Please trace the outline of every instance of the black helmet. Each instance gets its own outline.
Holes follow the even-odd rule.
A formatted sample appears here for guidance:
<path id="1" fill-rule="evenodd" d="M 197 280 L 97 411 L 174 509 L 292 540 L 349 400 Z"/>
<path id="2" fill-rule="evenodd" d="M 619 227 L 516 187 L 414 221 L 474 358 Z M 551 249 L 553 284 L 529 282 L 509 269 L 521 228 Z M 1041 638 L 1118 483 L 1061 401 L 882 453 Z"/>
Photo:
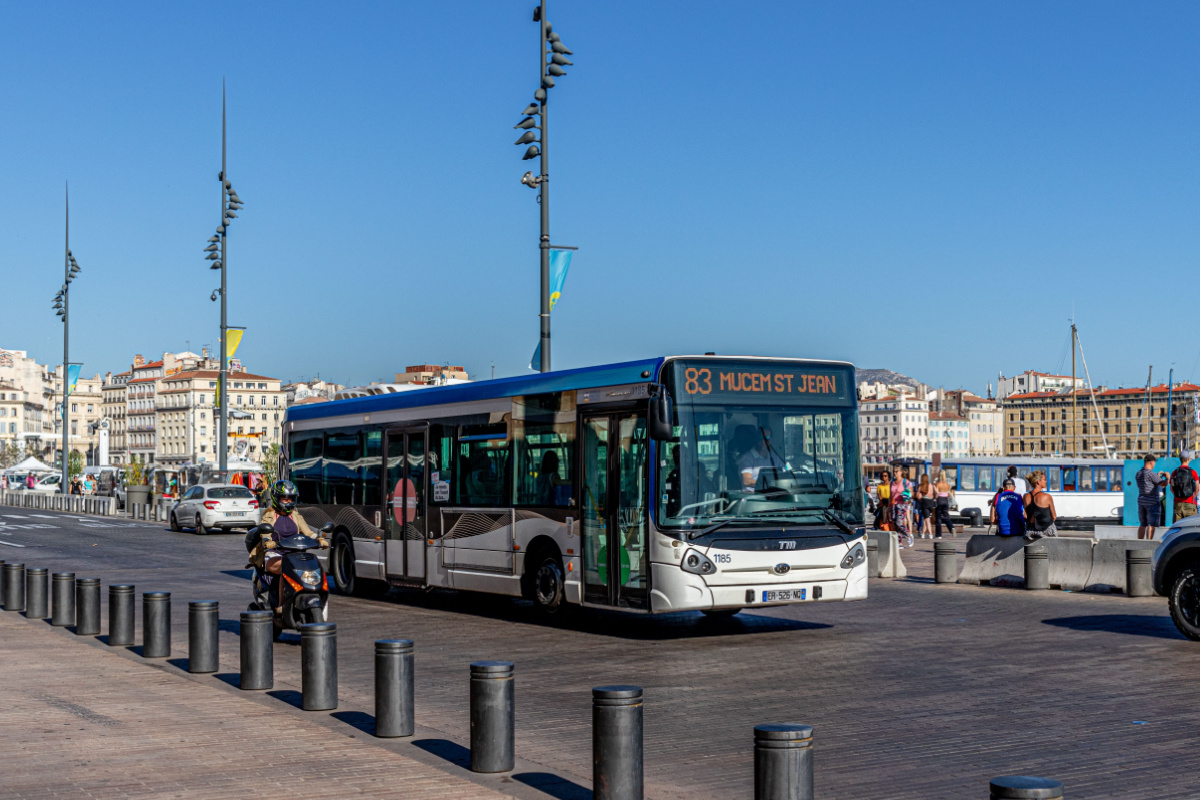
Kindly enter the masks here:
<path id="1" fill-rule="evenodd" d="M 279 480 L 272 485 L 272 506 L 276 512 L 290 514 L 295 510 L 298 498 L 298 489 L 291 481 Z"/>

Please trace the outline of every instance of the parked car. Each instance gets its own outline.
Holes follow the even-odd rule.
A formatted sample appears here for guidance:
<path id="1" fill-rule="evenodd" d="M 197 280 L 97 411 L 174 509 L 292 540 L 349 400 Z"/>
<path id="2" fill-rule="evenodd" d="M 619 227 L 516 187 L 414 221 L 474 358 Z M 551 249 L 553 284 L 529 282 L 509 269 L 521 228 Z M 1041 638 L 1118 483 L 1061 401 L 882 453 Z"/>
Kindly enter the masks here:
<path id="1" fill-rule="evenodd" d="M 58 493 L 60 489 L 61 476 L 57 474 L 52 474 L 39 478 L 31 490 L 35 492 L 48 493 Z"/>
<path id="2" fill-rule="evenodd" d="M 258 525 L 261 519 L 261 510 L 253 493 L 246 487 L 233 484 L 201 484 L 188 489 L 172 507 L 169 514 L 169 522 L 172 530 L 178 531 L 185 527 L 190 527 L 200 534 L 205 534 L 214 529 L 232 530 L 236 528 L 247 529 Z"/>

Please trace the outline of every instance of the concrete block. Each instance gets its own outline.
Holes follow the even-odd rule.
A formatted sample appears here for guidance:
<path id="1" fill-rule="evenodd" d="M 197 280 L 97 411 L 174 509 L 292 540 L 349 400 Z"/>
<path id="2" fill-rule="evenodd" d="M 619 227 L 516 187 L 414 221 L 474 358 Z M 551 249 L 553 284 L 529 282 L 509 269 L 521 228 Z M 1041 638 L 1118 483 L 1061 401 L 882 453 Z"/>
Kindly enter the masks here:
<path id="1" fill-rule="evenodd" d="M 970 584 L 988 583 L 1000 586 L 1024 586 L 1024 547 L 1026 543 L 1023 537 L 1008 537 L 977 535 L 968 540 L 966 561 L 959 577 L 959 583 Z M 1047 544 L 1051 587 L 1079 591 L 1087 586 L 1092 567 L 1093 539 L 1050 537 L 1038 541 Z"/>
<path id="2" fill-rule="evenodd" d="M 869 539 L 878 545 L 878 554 L 880 569 L 880 577 L 887 578 L 902 578 L 907 576 L 907 571 L 900 557 L 899 537 L 896 533 L 884 531 L 867 531 Z"/>
<path id="3" fill-rule="evenodd" d="M 1093 550 L 1093 563 L 1086 590 L 1090 592 L 1124 592 L 1126 588 L 1126 550 L 1135 549 L 1153 551 L 1162 543 L 1155 540 L 1142 540 L 1106 539 L 1097 541 Z"/>
<path id="4" fill-rule="evenodd" d="M 1094 530 L 1093 537 L 1098 540 L 1137 540 L 1137 534 L 1138 528 L 1135 526 L 1105 526 L 1097 525 Z"/>

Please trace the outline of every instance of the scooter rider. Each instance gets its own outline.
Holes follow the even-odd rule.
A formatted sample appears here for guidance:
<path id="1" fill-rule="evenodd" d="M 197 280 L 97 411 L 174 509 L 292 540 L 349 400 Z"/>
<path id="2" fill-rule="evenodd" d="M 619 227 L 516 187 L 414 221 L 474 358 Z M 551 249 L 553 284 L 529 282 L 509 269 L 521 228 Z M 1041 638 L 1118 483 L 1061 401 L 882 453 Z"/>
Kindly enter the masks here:
<path id="1" fill-rule="evenodd" d="M 298 490 L 292 482 L 280 479 L 271 486 L 272 506 L 263 513 L 260 525 L 270 526 L 266 532 L 260 534 L 258 528 L 252 530 L 250 536 L 258 538 L 250 552 L 250 563 L 259 569 L 267 590 L 274 582 L 274 576 L 280 575 L 282 554 L 276 549 L 276 540 L 300 534 L 317 540 L 322 549 L 329 549 L 329 541 L 308 526 L 302 515 L 295 513 L 298 496 Z M 264 596 L 259 598 L 260 602 L 267 600 Z"/>

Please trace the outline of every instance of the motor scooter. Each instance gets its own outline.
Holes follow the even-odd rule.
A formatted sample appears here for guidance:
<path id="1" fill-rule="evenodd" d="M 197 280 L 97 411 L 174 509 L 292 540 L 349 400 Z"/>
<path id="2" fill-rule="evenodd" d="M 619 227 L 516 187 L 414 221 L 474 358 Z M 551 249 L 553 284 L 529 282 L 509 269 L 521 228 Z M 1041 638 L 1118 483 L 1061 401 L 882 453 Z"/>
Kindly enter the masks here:
<path id="1" fill-rule="evenodd" d="M 255 600 L 248 605 L 248 610 L 270 610 L 274 612 L 274 637 L 277 641 L 285 630 L 297 630 L 303 624 L 328 621 L 329 589 L 327 576 L 316 555 L 309 551 L 321 549 L 318 539 L 300 534 L 278 538 L 272 525 L 264 523 L 251 530 L 246 537 L 247 551 L 251 552 L 260 538 L 272 538 L 276 543 L 276 550 L 282 552 L 280 573 L 267 581 L 262 568 L 254 567 L 253 586 Z M 321 534 L 327 538 L 333 533 L 333 523 L 326 523 L 321 529 Z"/>

